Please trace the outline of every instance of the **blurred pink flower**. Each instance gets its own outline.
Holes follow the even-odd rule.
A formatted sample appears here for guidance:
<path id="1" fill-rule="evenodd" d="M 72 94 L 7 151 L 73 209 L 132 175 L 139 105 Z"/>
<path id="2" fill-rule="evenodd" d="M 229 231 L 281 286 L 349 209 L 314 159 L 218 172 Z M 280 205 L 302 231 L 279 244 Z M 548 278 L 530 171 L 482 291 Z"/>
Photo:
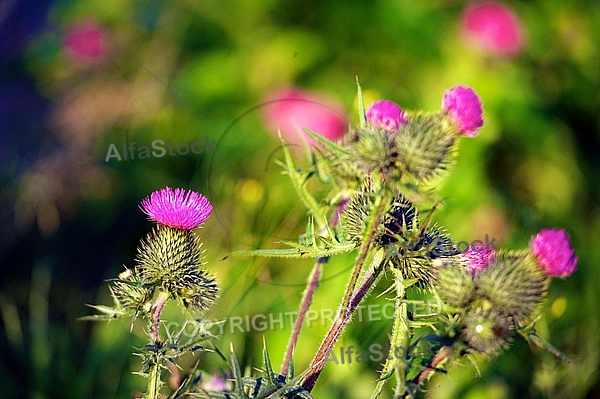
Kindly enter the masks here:
<path id="1" fill-rule="evenodd" d="M 214 372 L 208 379 L 204 380 L 202 384 L 202 388 L 209 391 L 216 392 L 223 392 L 228 390 L 229 388 L 226 380 Z"/>
<path id="2" fill-rule="evenodd" d="M 99 25 L 94 21 L 89 20 L 72 25 L 63 37 L 63 48 L 73 55 L 81 59 L 92 60 L 96 59 L 102 55 L 104 44 L 104 39 Z"/>
<path id="3" fill-rule="evenodd" d="M 530 246 L 531 250 L 539 265 L 550 275 L 560 277 L 566 277 L 570 275 L 575 271 L 578 259 L 570 243 L 569 235 L 563 229 L 542 229 L 532 240 Z"/>
<path id="4" fill-rule="evenodd" d="M 508 56 L 515 55 L 523 49 L 524 45 L 524 41 L 523 26 L 517 14 L 505 4 L 498 2 L 485 2 L 481 3 L 475 3 L 466 7 L 462 17 L 462 30 L 468 41 L 473 43 L 485 51 L 500 56 Z"/>
<path id="5" fill-rule="evenodd" d="M 384 100 L 372 103 L 367 110 L 366 115 L 367 121 L 373 126 L 382 128 L 389 132 L 397 131 L 402 126 L 406 125 L 408 121 L 407 121 L 405 113 L 400 107 L 400 106 L 393 102 L 388 100 Z"/>
<path id="6" fill-rule="evenodd" d="M 276 134 L 279 128 L 284 139 L 289 143 L 302 144 L 299 134 L 303 134 L 309 143 L 315 143 L 302 129 L 307 128 L 330 140 L 334 141 L 343 137 L 347 129 L 347 118 L 342 106 L 333 99 L 321 96 L 296 88 L 288 88 L 271 92 L 266 98 L 262 113 L 263 119 L 269 130 Z"/>

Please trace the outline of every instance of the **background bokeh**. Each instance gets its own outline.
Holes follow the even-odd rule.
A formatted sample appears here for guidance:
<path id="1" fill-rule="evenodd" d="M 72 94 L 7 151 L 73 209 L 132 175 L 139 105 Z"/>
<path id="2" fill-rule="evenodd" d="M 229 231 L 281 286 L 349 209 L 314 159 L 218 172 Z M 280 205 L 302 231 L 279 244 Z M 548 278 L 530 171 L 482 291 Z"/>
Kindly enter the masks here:
<path id="1" fill-rule="evenodd" d="M 356 122 L 355 76 L 359 76 L 368 101 L 388 98 L 408 109 L 438 110 L 443 92 L 457 83 L 472 86 L 483 100 L 486 120 L 478 138 L 461 140 L 457 163 L 440 190 L 446 205 L 435 216 L 457 240 L 471 241 L 489 235 L 501 246 L 520 249 L 542 227 L 566 228 L 579 257 L 578 271 L 566 280 L 553 280 L 537 331 L 571 358 L 568 364 L 518 339 L 508 351 L 491 361 L 479 360 L 479 373 L 466 359 L 432 381 L 427 398 L 600 398 L 600 289 L 600 207 L 600 3 L 581 0 L 568 2 L 549 0 L 505 2 L 519 18 L 524 34 L 522 47 L 508 55 L 473 44 L 461 26 L 466 3 L 458 1 L 254 1 L 22 0 L 3 2 L 0 8 L 0 164 L 1 192 L 0 277 L 0 398 L 127 398 L 144 389 L 144 381 L 131 373 L 139 369 L 139 359 L 131 355 L 145 340 L 139 335 L 130 335 L 127 320 L 98 325 L 76 320 L 92 311 L 85 304 L 111 302 L 105 281 L 132 264 L 138 240 L 151 229 L 137 205 L 147 194 L 166 185 L 188 187 L 208 195 L 216 209 L 202 231 L 208 264 L 223 286 L 221 301 L 204 317 L 216 319 L 295 312 L 312 262 L 226 257 L 231 250 L 275 247 L 280 239 L 298 237 L 305 225 L 305 213 L 275 161 L 282 158 L 276 134 L 264 121 L 264 100 L 273 90 L 294 86 L 338 102 Z M 367 398 L 378 375 L 378 363 L 329 364 L 314 392 L 317 398 Z M 291 325 L 246 333 L 226 329 L 219 345 L 226 351 L 231 341 L 245 367 L 259 367 L 263 336 L 276 365 L 282 357 Z M 148 146 L 155 140 L 183 143 L 215 141 L 218 148 L 208 153 L 121 160 L 106 157 L 111 143 L 122 153 L 124 142 Z M 354 255 L 331 259 L 314 302 L 314 309 L 336 309 Z M 353 323 L 338 346 L 385 344 L 391 320 Z M 294 360 L 299 372 L 308 365 L 328 326 L 317 322 L 303 330 Z M 225 364 L 213 353 L 203 360 L 208 372 L 221 373 Z M 366 303 L 387 303 L 374 295 Z M 389 286 L 384 278 L 378 292 Z"/>

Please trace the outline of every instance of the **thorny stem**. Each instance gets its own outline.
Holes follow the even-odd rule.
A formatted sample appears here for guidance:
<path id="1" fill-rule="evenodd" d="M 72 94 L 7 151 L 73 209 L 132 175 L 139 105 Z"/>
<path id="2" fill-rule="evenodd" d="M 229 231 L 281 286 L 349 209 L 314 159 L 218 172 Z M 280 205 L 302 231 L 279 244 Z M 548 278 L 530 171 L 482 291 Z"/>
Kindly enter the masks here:
<path id="1" fill-rule="evenodd" d="M 410 331 L 408 323 L 408 319 L 406 297 L 404 282 L 401 270 L 393 269 L 395 275 L 396 295 L 396 301 L 394 321 L 390 343 L 390 351 L 394 351 L 397 348 L 408 348 L 410 341 Z M 398 395 L 405 391 L 406 385 L 406 368 L 405 359 L 399 359 L 394 356 L 388 356 L 385 364 L 381 372 L 381 376 L 370 399 L 375 399 L 380 396 L 389 378 L 392 371 L 396 374 L 397 382 L 395 395 Z"/>
<path id="2" fill-rule="evenodd" d="M 167 301 L 169 294 L 165 292 L 160 292 L 152 308 L 152 316 L 151 339 L 154 344 L 160 340 L 159 329 L 160 315 Z M 159 359 L 157 357 L 150 371 L 148 378 L 148 385 L 146 394 L 144 396 L 145 399 L 155 399 L 159 397 L 159 392 L 161 385 L 161 381 L 160 377 L 161 371 L 160 367 L 161 367 Z"/>
<path id="3" fill-rule="evenodd" d="M 345 328 L 349 323 L 355 310 L 374 284 L 382 271 L 382 262 L 386 253 L 383 249 L 376 252 L 369 268 L 359 286 L 350 297 L 348 307 L 340 309 L 331 327 L 312 361 L 308 372 L 301 385 L 306 390 L 310 392 L 314 387 L 320 375 L 324 368 L 328 355 L 337 342 Z"/>
<path id="4" fill-rule="evenodd" d="M 431 375 L 437 371 L 439 365 L 451 356 L 453 352 L 452 347 L 445 346 L 438 352 L 424 370 L 421 371 L 418 375 L 413 378 L 410 382 L 415 384 L 420 385 L 428 379 Z"/>
<path id="5" fill-rule="evenodd" d="M 159 392 L 161 383 L 160 376 L 160 365 L 158 361 L 153 365 L 149 375 L 148 388 L 146 394 L 144 395 L 144 399 L 157 399 L 159 396 Z"/>
<path id="6" fill-rule="evenodd" d="M 298 316 L 295 322 L 293 330 L 289 340 L 282 366 L 281 374 L 287 376 L 291 360 L 297 343 L 304 318 L 312 302 L 313 297 L 319 282 L 322 271 L 322 264 L 327 262 L 327 257 L 319 257 L 317 260 L 311 272 L 308 282 L 308 284 L 304 292 L 300 307 L 298 312 Z"/>
<path id="7" fill-rule="evenodd" d="M 322 272 L 323 264 L 328 261 L 328 257 L 319 257 L 315 263 L 309 277 L 306 289 L 305 289 L 294 327 L 288 343 L 282 366 L 281 374 L 287 376 L 290 364 L 299 336 L 302 326 L 304 318 L 312 303 L 312 299 L 317 288 Z M 337 225 L 341 214 L 348 200 L 345 198 L 340 201 L 331 220 L 331 225 L 332 227 Z M 325 230 L 325 226 L 321 226 L 321 230 Z"/>

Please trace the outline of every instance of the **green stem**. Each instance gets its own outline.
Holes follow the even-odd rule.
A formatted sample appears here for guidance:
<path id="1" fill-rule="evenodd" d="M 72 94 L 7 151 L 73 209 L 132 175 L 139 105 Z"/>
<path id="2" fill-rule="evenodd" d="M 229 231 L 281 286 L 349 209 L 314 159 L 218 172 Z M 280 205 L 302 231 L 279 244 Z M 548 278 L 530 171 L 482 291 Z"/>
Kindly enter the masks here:
<path id="1" fill-rule="evenodd" d="M 392 372 L 396 375 L 397 383 L 395 391 L 395 397 L 398 397 L 406 392 L 406 377 L 407 371 L 405 358 L 397 358 L 395 355 L 395 349 L 400 348 L 400 353 L 406 353 L 410 344 L 411 333 L 409 324 L 404 281 L 401 271 L 392 269 L 395 276 L 396 296 L 395 316 L 390 341 L 390 352 L 381 372 L 381 376 L 371 397 L 371 399 L 379 398 Z"/>
<path id="2" fill-rule="evenodd" d="M 144 399 L 155 399 L 159 398 L 159 392 L 161 387 L 160 370 L 160 363 L 157 358 L 149 374 L 149 378 L 147 391 L 145 395 L 144 394 Z"/>
<path id="3" fill-rule="evenodd" d="M 345 290 L 340 309 L 344 312 L 346 310 L 361 272 L 363 269 L 367 256 L 373 245 L 376 233 L 383 217 L 390 204 L 391 198 L 386 189 L 379 199 L 375 212 L 368 229 L 369 233 L 362 243 L 350 278 Z"/>

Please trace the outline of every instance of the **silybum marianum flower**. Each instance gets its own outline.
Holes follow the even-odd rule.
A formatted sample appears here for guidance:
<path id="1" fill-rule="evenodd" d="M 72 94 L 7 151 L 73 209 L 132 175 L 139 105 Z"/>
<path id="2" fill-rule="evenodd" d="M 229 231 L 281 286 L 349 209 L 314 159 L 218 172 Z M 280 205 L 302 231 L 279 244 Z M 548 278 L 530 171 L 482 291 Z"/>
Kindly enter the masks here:
<path id="1" fill-rule="evenodd" d="M 374 127 L 382 128 L 389 132 L 397 131 L 402 126 L 407 124 L 406 114 L 400 107 L 400 106 L 393 102 L 388 100 L 374 102 L 367 110 L 366 115 L 367 122 L 371 124 Z"/>
<path id="2" fill-rule="evenodd" d="M 578 259 L 570 243 L 569 236 L 564 230 L 554 229 L 542 229 L 532 240 L 530 246 L 532 253 L 540 267 L 542 267 L 549 275 L 559 277 L 565 277 L 570 275 L 575 271 Z"/>
<path id="3" fill-rule="evenodd" d="M 200 194 L 191 190 L 187 190 L 180 188 L 173 189 L 168 186 L 152 193 L 142 201 L 140 208 L 147 214 L 150 219 L 160 224 L 178 229 L 187 230 L 197 227 L 203 223 L 211 214 L 213 207 L 207 198 Z"/>
<path id="4" fill-rule="evenodd" d="M 460 134 L 469 137 L 474 137 L 478 135 L 478 130 L 483 124 L 483 113 L 481 100 L 472 88 L 460 85 L 458 85 L 449 89 L 444 93 L 442 101 L 442 110 L 448 114 L 451 120 L 459 130 Z"/>

